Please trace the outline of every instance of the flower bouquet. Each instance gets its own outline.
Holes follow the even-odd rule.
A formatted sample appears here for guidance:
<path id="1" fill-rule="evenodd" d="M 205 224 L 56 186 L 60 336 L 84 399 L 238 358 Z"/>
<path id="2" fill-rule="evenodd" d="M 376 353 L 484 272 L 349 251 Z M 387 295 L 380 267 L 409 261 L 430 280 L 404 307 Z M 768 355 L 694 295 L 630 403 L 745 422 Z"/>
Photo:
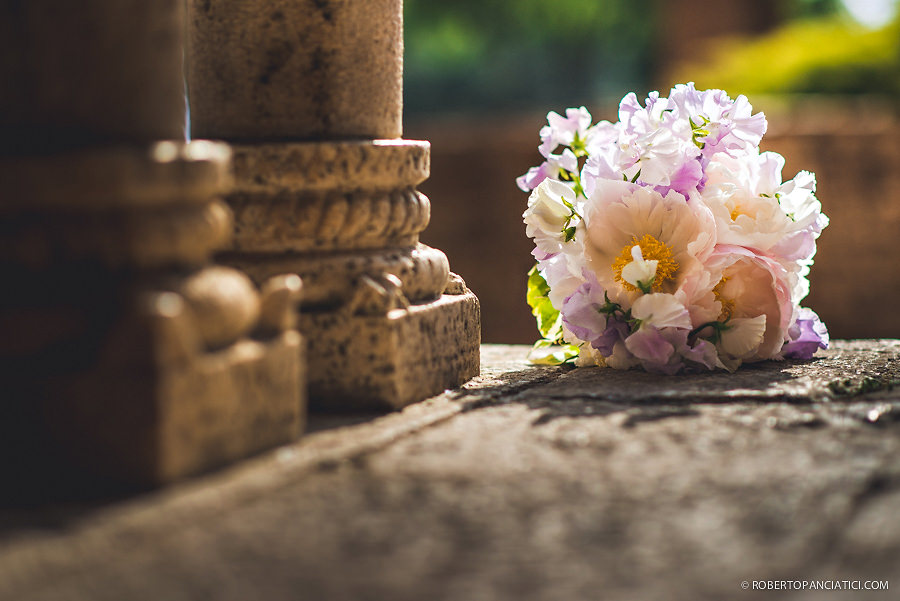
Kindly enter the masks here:
<path id="1" fill-rule="evenodd" d="M 552 112 L 540 133 L 543 162 L 516 180 L 522 191 L 531 192 L 523 218 L 537 264 L 529 273 L 527 297 L 542 337 L 531 351 L 532 362 L 594 364 L 623 369 L 634 367 L 665 374 L 722 368 L 733 372 L 743 362 L 787 358 L 808 358 L 829 343 L 827 329 L 812 310 L 798 306 L 810 289 L 807 278 L 816 248 L 816 240 L 828 222 L 815 195 L 815 176 L 804 170 L 788 181 L 782 181 L 783 156 L 758 149 L 768 124 L 762 113 L 755 113 L 744 95 L 733 100 L 722 90 L 699 91 L 690 83 L 673 87 L 667 99 L 651 92 L 643 106 L 632 92 L 619 103 L 618 123 L 596 122 L 584 107 L 566 110 L 565 116 Z"/>

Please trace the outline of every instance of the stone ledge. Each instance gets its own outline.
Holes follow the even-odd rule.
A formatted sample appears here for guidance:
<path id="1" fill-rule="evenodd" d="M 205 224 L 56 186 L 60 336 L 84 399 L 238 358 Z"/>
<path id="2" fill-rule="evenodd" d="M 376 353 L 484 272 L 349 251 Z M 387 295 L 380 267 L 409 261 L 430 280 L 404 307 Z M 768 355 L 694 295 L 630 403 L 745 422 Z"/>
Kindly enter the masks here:
<path id="1" fill-rule="evenodd" d="M 834 390 L 829 398 L 777 393 L 767 402 L 758 398 L 678 404 L 674 399 L 616 401 L 560 395 L 561 383 L 600 378 L 610 370 L 528 367 L 525 347 L 482 346 L 483 375 L 460 389 L 358 426 L 359 416 L 345 418 L 347 426 L 317 431 L 302 440 L 232 468 L 146 496 L 96 506 L 0 512 L 0 596 L 18 599 L 178 599 L 191 590 L 213 598 L 293 599 L 299 594 L 325 600 L 479 598 L 516 601 L 605 598 L 699 600 L 761 597 L 754 590 L 741 597 L 741 580 L 828 579 L 889 580 L 893 589 L 900 578 L 900 533 L 895 516 L 900 498 L 898 391 L 890 387 L 896 341 L 839 341 L 821 359 L 805 364 L 762 364 L 747 373 L 818 368 Z M 843 410 L 842 419 L 815 421 L 804 414 Z M 771 383 L 745 384 L 746 390 L 768 390 Z M 843 592 L 805 598 L 855 598 Z M 887 595 L 866 591 L 865 599 L 891 598 Z M 626 372 L 626 378 L 642 381 L 642 372 Z"/>

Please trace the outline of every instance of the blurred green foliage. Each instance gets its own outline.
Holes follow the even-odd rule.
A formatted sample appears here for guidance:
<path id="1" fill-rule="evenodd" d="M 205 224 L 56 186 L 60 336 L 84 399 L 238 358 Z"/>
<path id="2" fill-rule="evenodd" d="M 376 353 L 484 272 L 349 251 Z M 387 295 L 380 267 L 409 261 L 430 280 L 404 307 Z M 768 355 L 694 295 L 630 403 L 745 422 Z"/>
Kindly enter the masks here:
<path id="1" fill-rule="evenodd" d="M 884 96 L 894 100 L 900 93 L 900 18 L 882 29 L 871 31 L 843 17 L 831 17 L 823 19 L 798 21 L 786 25 L 765 36 L 751 40 L 737 38 L 724 40 L 717 44 L 708 63 L 697 65 L 686 65 L 675 75 L 694 79 L 699 87 L 719 87 L 733 94 L 841 94 L 845 95 L 868 94 Z"/>
<path id="2" fill-rule="evenodd" d="M 620 99 L 628 90 L 642 96 L 652 88 L 660 62 L 656 42 L 664 35 L 691 35 L 690 26 L 673 33 L 671 24 L 660 23 L 657 8 L 668 0 L 405 0 L 405 114 L 411 115 L 441 111 L 557 110 L 579 104 L 597 105 Z M 679 81 L 695 80 L 699 87 L 721 87 L 734 94 L 830 92 L 898 94 L 900 55 L 898 26 L 874 32 L 852 24 L 842 13 L 841 0 L 780 0 L 777 4 L 777 18 L 789 24 L 759 39 L 730 39 L 717 46 L 707 64 L 689 66 L 676 74 Z M 714 20 L 696 27 L 714 27 Z"/>
<path id="3" fill-rule="evenodd" d="M 781 3 L 781 17 L 786 21 L 837 14 L 842 12 L 843 6 L 841 0 L 792 0 Z"/>
<path id="4" fill-rule="evenodd" d="M 652 46 L 655 28 L 653 0 L 454 0 L 447 2 L 432 0 L 405 0 L 405 112 L 416 113 L 444 110 L 479 110 L 546 107 L 575 102 L 589 103 L 605 96 L 620 96 L 627 89 L 643 90 L 650 78 Z"/>

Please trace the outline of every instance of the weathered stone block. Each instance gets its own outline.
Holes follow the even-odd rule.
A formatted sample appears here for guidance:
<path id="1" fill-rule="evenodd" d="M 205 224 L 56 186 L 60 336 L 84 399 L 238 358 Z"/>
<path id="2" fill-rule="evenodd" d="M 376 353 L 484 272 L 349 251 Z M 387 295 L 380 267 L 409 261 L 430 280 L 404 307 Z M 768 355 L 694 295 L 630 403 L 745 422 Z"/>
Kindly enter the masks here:
<path id="1" fill-rule="evenodd" d="M 318 313 L 304 312 L 300 318 L 301 331 L 315 333 L 309 337 L 308 370 L 311 403 L 329 410 L 379 406 L 399 408 L 462 384 L 480 372 L 480 307 L 474 294 L 466 290 L 460 294 L 445 294 L 434 302 L 393 309 L 382 315 L 361 315 L 346 311 Z"/>
<path id="2" fill-rule="evenodd" d="M 231 179 L 228 168 L 230 156 L 229 148 L 222 143 L 167 141 L 142 145 L 100 147 L 95 149 L 59 152 L 44 156 L 5 157 L 0 161 L 0 179 L 6 188 L 0 199 L 0 247 L 3 257 L 27 265 L 45 265 L 61 258 L 95 260 L 117 268 L 125 266 L 156 267 L 176 264 L 198 266 L 206 262 L 214 250 L 227 244 L 232 237 L 233 223 L 230 207 L 215 197 L 229 186 Z"/>
<path id="3" fill-rule="evenodd" d="M 431 144 L 427 141 L 413 140 L 374 139 L 370 140 L 332 140 L 325 142 L 303 142 L 231 144 L 235 182 L 233 192 L 247 195 L 292 192 L 312 193 L 319 192 L 351 192 L 359 190 L 381 190 L 402 189 L 418 185 L 429 177 Z"/>
<path id="4" fill-rule="evenodd" d="M 165 284 L 165 278 L 148 284 L 128 284 L 118 291 L 119 300 L 105 300 L 112 311 L 101 331 L 49 342 L 42 348 L 32 349 L 30 359 L 19 349 L 17 363 L 25 368 L 21 374 L 7 373 L 13 392 L 4 405 L 4 428 L 15 422 L 17 408 L 36 403 L 30 422 L 18 426 L 33 429 L 50 448 L 33 450 L 46 455 L 48 475 L 68 466 L 135 485 L 156 485 L 213 468 L 299 437 L 305 421 L 305 383 L 303 379 L 303 340 L 294 328 L 300 281 L 295 275 L 272 279 L 259 296 L 241 273 L 215 266 Z M 15 393 L 30 388 L 29 395 L 19 396 Z"/>
<path id="5" fill-rule="evenodd" d="M 13 194 L 0 198 L 0 277 L 8 287 L 0 302 L 0 374 L 8 390 L 0 409 L 0 452 L 25 458 L 21 467 L 0 468 L 26 489 L 69 492 L 64 474 L 95 474 L 119 483 L 154 485 L 206 470 L 298 437 L 306 415 L 302 340 L 295 328 L 301 284 L 297 275 L 267 278 L 259 292 L 245 274 L 223 267 L 206 267 L 214 250 L 228 243 L 232 233 L 231 209 L 217 197 L 230 186 L 229 151 L 224 144 L 165 142 L 58 151 L 42 156 L 2 157 L 0 177 Z"/>
<path id="6" fill-rule="evenodd" d="M 54 407 L 52 427 L 71 457 L 84 469 L 137 485 L 158 485 L 220 466 L 274 446 L 292 441 L 301 434 L 305 420 L 305 405 L 300 397 L 303 385 L 298 357 L 302 355 L 302 340 L 296 332 L 287 332 L 269 341 L 244 340 L 219 351 L 197 356 L 184 365 L 160 367 L 141 373 L 96 371 L 74 383 L 60 406 Z"/>

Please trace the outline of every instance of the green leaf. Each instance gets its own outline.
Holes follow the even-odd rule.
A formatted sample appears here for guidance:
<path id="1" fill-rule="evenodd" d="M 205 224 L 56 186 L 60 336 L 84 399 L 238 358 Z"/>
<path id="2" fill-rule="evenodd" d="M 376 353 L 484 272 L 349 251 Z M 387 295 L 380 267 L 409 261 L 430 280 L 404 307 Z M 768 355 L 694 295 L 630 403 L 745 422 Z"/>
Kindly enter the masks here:
<path id="1" fill-rule="evenodd" d="M 536 264 L 528 273 L 526 301 L 531 308 L 536 320 L 538 329 L 544 338 L 548 338 L 555 329 L 561 332 L 561 318 L 558 311 L 552 305 L 549 298 L 550 287 L 539 272 Z"/>
<path id="2" fill-rule="evenodd" d="M 577 346 L 566 344 L 562 338 L 562 316 L 552 305 L 549 299 L 550 288 L 546 281 L 539 272 L 537 264 L 528 273 L 528 282 L 526 299 L 536 319 L 538 329 L 543 337 L 535 343 L 529 356 L 529 360 L 534 364 L 557 365 L 574 360 L 580 352 Z"/>
<path id="3" fill-rule="evenodd" d="M 568 242 L 574 240 L 576 231 L 576 226 L 572 226 L 564 229 L 563 232 L 565 236 L 565 241 Z"/>
<path id="4" fill-rule="evenodd" d="M 529 360 L 532 364 L 541 365 L 560 365 L 572 361 L 578 357 L 580 350 L 577 346 L 566 344 L 559 345 L 545 339 L 536 342 L 529 353 Z"/>

